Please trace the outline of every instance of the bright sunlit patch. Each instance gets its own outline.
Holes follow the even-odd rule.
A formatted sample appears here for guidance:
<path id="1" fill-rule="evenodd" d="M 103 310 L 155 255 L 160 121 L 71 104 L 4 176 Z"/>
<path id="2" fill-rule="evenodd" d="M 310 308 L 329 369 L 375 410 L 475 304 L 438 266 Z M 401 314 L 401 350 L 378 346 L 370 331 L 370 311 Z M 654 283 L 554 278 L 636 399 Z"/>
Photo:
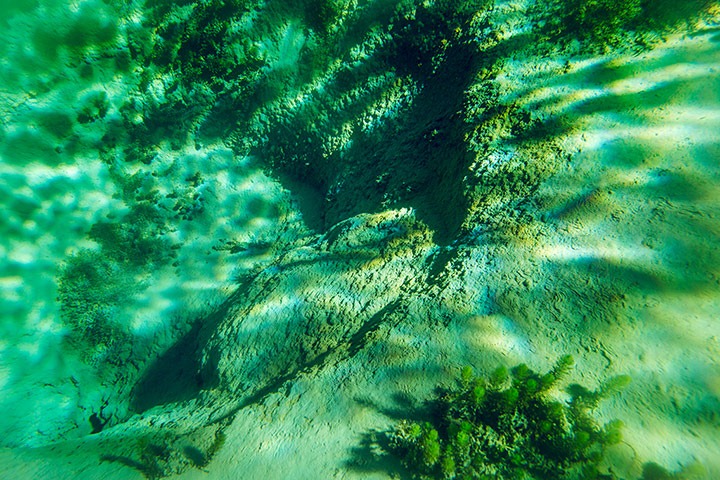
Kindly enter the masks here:
<path id="1" fill-rule="evenodd" d="M 521 357 L 527 355 L 531 350 L 530 342 L 529 338 L 511 318 L 503 315 L 491 315 L 487 316 L 478 316 L 470 320 L 474 339 L 473 343 L 479 346 L 481 345 L 502 353 L 516 355 Z"/>
<path id="2" fill-rule="evenodd" d="M 612 94 L 619 95 L 624 95 L 642 92 L 681 81 L 687 81 L 699 78 L 703 78 L 713 71 L 713 67 L 702 64 L 681 63 L 670 65 L 661 69 L 648 72 L 644 72 L 632 77 L 617 80 L 607 85 Z"/>
<path id="3" fill-rule="evenodd" d="M 617 261 L 620 260 L 630 260 L 634 261 L 647 260 L 651 259 L 653 254 L 652 250 L 644 248 L 623 245 L 622 243 L 614 242 L 607 239 L 602 239 L 602 243 L 593 247 L 587 246 L 553 245 L 544 246 L 540 248 L 538 253 L 551 260 L 560 261 L 595 260 L 601 259 Z"/>
<path id="4" fill-rule="evenodd" d="M 17 351 L 22 353 L 26 355 L 31 359 L 35 359 L 42 353 L 41 348 L 41 342 L 36 340 L 37 341 L 25 341 L 18 343 L 17 347 Z"/>
<path id="5" fill-rule="evenodd" d="M 711 127 L 720 128 L 720 110 L 710 105 L 709 106 L 688 104 L 689 105 L 673 106 L 663 110 L 667 117 L 671 118 L 676 122 L 688 124 L 691 128 L 693 125 L 697 128 L 706 124 Z M 694 141 L 706 139 L 705 135 L 693 135 Z"/>
<path id="6" fill-rule="evenodd" d="M 18 295 L 14 292 L 22 288 L 24 281 L 22 277 L 18 276 L 9 276 L 7 277 L 0 277 L 0 289 L 3 293 L 3 297 L 7 298 L 11 291 L 13 291 L 13 296 Z"/>
<path id="7" fill-rule="evenodd" d="M 511 352 L 517 355 L 525 355 L 531 351 L 529 337 L 519 329 L 518 325 L 509 317 L 502 317 L 500 325 L 501 336 L 497 339 L 504 345 L 508 352 Z"/>
<path id="8" fill-rule="evenodd" d="M 18 242 L 8 255 L 8 259 L 12 262 L 29 266 L 33 264 L 37 259 L 37 249 L 33 244 L 27 243 L 22 243 Z"/>
<path id="9" fill-rule="evenodd" d="M 575 141 L 584 146 L 584 150 L 601 150 L 603 146 L 619 139 L 623 139 L 635 142 L 640 142 L 658 147 L 673 142 L 683 141 L 689 138 L 694 138 L 698 131 L 698 127 L 689 122 L 670 122 L 650 121 L 643 123 L 629 124 L 615 112 L 609 112 L 594 117 L 592 122 L 584 129 L 574 134 Z M 648 113 L 647 117 L 652 116 Z"/>

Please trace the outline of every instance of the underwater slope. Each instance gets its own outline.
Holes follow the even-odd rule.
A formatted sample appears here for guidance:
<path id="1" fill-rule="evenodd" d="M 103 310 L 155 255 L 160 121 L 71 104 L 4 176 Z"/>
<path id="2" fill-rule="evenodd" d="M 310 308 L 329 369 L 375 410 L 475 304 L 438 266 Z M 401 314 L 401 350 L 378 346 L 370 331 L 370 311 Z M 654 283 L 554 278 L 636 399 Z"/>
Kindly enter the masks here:
<path id="1" fill-rule="evenodd" d="M 717 90 L 717 4 L 692 1 L 679 10 L 667 2 L 552 2 L 544 6 L 510 2 L 358 2 L 148 1 L 141 3 L 86 1 L 75 4 L 20 2 L 0 18 L 10 41 L 3 46 L 2 141 L 4 288 L 3 406 L 10 414 L 4 422 L 2 464 L 19 476 L 153 478 L 171 475 L 256 478 L 365 477 L 406 473 L 397 461 L 378 453 L 367 433 L 387 428 L 467 363 L 486 370 L 501 362 L 550 366 L 560 353 L 572 353 L 578 361 L 575 381 L 596 385 L 609 374 L 629 373 L 635 381 L 622 397 L 597 414 L 626 421 L 626 442 L 611 452 L 606 468 L 622 477 L 640 478 L 648 461 L 673 471 L 692 465 L 712 479 L 718 448 L 717 264 Z M 58 19 L 50 30 L 38 18 Z"/>

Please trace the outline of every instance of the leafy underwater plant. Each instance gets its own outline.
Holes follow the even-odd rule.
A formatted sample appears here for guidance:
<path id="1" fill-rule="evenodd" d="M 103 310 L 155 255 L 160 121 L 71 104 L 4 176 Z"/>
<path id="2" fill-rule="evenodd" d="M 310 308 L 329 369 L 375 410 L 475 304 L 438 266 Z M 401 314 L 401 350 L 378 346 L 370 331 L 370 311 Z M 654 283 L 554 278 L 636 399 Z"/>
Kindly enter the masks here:
<path id="1" fill-rule="evenodd" d="M 567 388 L 572 397 L 569 403 L 557 401 L 547 394 L 567 375 L 574 363 L 573 356 L 567 355 L 560 358 L 549 372 L 539 375 L 523 363 L 509 370 L 503 366 L 497 368 L 487 379 L 476 376 L 470 367 L 464 367 L 455 389 L 443 391 L 434 402 L 434 415 L 425 422 L 401 421 L 389 435 L 390 450 L 401 457 L 405 465 L 421 478 L 530 479 L 614 479 L 614 475 L 599 473 L 606 448 L 621 441 L 623 423 L 614 419 L 601 427 L 590 413 L 601 400 L 622 390 L 631 380 L 627 375 L 614 376 L 594 392 L 576 384 Z"/>

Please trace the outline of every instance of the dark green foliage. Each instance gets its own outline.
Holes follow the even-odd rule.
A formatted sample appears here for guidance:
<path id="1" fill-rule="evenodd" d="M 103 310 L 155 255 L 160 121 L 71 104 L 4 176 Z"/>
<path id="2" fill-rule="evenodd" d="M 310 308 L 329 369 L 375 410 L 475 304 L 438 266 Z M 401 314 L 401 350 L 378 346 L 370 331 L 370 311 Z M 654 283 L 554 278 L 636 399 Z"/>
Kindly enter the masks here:
<path id="1" fill-rule="evenodd" d="M 157 192 L 150 192 L 143 196 L 136 196 L 136 202 L 132 206 L 130 212 L 119 221 L 101 221 L 93 225 L 89 232 L 88 237 L 102 246 L 103 252 L 110 260 L 119 264 L 124 264 L 136 266 L 159 265 L 169 262 L 174 256 L 170 243 L 164 236 L 168 228 L 166 224 L 166 215 L 157 205 Z"/>
<path id="2" fill-rule="evenodd" d="M 609 445 L 613 445 L 622 442 L 622 429 L 624 425 L 622 421 L 617 419 L 610 422 L 604 426 L 602 433 L 604 437 L 604 442 Z"/>
<path id="3" fill-rule="evenodd" d="M 438 432 L 428 421 L 422 424 L 403 422 L 398 425 L 396 433 L 396 438 L 401 439 L 407 444 L 406 457 L 420 472 L 429 474 L 434 471 L 437 464 L 440 459 L 441 449 Z"/>
<path id="4" fill-rule="evenodd" d="M 617 376 L 607 381 L 595 392 L 574 385 L 571 390 L 572 400 L 567 404 L 551 399 L 547 392 L 567 375 L 574 362 L 572 356 L 566 355 L 546 374 L 538 374 L 523 363 L 509 370 L 501 366 L 491 374 L 489 380 L 474 376 L 470 367 L 463 369 L 456 389 L 443 392 L 435 402 L 434 416 L 422 423 L 402 421 L 390 435 L 391 450 L 402 458 L 406 466 L 422 478 L 564 479 L 587 478 L 614 479 L 613 474 L 600 474 L 600 467 L 606 447 L 621 442 L 622 421 L 614 420 L 603 426 L 598 425 L 590 413 L 600 400 L 621 390 L 630 381 L 628 376 Z"/>
<path id="5" fill-rule="evenodd" d="M 570 355 L 566 355 L 560 358 L 550 373 L 553 375 L 556 380 L 559 380 L 566 376 L 572 368 L 574 364 L 574 358 Z"/>
<path id="6" fill-rule="evenodd" d="M 339 15 L 347 2 L 335 0 L 328 1 L 326 0 L 310 0 L 302 6 L 304 7 L 303 16 L 305 21 L 313 30 L 326 33 L 331 24 Z"/>
<path id="7" fill-rule="evenodd" d="M 89 356 L 105 352 L 112 347 L 127 340 L 127 334 L 113 319 L 113 311 L 127 295 L 134 293 L 133 285 L 118 281 L 115 276 L 117 266 L 97 252 L 81 251 L 79 255 L 70 258 L 60 274 L 58 285 L 58 299 L 60 303 L 60 313 L 64 322 L 69 328 L 69 340 L 74 347 L 86 349 Z"/>
<path id="8" fill-rule="evenodd" d="M 502 387 L 508 380 L 509 376 L 507 368 L 503 366 L 499 366 L 497 369 L 492 372 L 490 379 L 490 385 L 496 388 Z"/>
<path id="9" fill-rule="evenodd" d="M 552 40 L 563 42 L 575 39 L 602 48 L 618 42 L 618 37 L 623 30 L 630 27 L 641 12 L 640 0 L 554 0 L 547 5 L 542 3 L 535 6 L 542 20 L 542 31 Z"/>
<path id="10" fill-rule="evenodd" d="M 247 62 L 238 62 L 232 51 L 227 30 L 230 21 L 241 17 L 249 8 L 248 2 L 241 0 L 211 0 L 204 2 L 187 2 L 196 3 L 190 16 L 179 14 L 179 10 L 160 6 L 154 8 L 153 17 L 158 26 L 157 31 L 160 40 L 154 44 L 150 58 L 153 64 L 162 68 L 169 67 L 175 70 L 187 87 L 198 81 L 207 82 L 216 93 L 224 88 L 224 80 L 241 76 L 245 70 L 259 68 L 259 59 L 247 57 Z"/>
<path id="11" fill-rule="evenodd" d="M 609 42 L 620 32 L 622 28 L 630 26 L 641 12 L 640 0 L 570 0 L 568 4 L 568 19 L 575 24 L 575 32 L 582 38 L 587 38 L 596 42 Z"/>
<path id="12" fill-rule="evenodd" d="M 549 2 L 538 2 L 533 10 L 539 21 L 543 35 L 552 40 L 562 43 L 575 39 L 580 41 L 591 49 L 602 50 L 632 41 L 641 46 L 646 45 L 659 36 L 701 16 L 716 2 L 705 0 L 692 0 L 684 2 L 665 0 L 553 0 Z"/>
<path id="13" fill-rule="evenodd" d="M 461 377 L 460 381 L 462 387 L 466 387 L 469 386 L 472 381 L 474 376 L 474 373 L 471 366 L 465 366 L 461 372 Z"/>
<path id="14" fill-rule="evenodd" d="M 68 330 L 67 340 L 85 359 L 94 363 L 119 355 L 119 351 L 128 351 L 130 343 L 130 334 L 118 315 L 131 297 L 145 288 L 142 283 L 131 279 L 141 277 L 144 271 L 170 263 L 177 254 L 165 236 L 167 230 L 166 215 L 156 204 L 157 192 L 144 190 L 130 181 L 127 186 L 130 191 L 126 192 L 127 196 L 136 195 L 130 210 L 123 218 L 96 222 L 89 230 L 88 237 L 96 242 L 100 248 L 96 250 L 82 250 L 70 257 L 58 274 L 58 295 L 61 317 Z"/>
<path id="15" fill-rule="evenodd" d="M 641 18 L 646 23 L 639 28 L 648 29 L 655 29 L 661 32 L 672 30 L 683 24 L 689 23 L 695 18 L 706 13 L 713 5 L 717 5 L 717 0 L 685 0 L 681 2 L 670 0 L 641 0 L 643 14 Z"/>

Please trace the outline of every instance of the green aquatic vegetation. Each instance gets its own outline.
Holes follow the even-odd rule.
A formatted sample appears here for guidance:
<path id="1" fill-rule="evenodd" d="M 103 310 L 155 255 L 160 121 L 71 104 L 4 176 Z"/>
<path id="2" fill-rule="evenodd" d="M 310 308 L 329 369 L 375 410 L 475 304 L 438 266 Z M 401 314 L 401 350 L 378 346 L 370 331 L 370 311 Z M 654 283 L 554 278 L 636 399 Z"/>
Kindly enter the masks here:
<path id="1" fill-rule="evenodd" d="M 557 401 L 549 393 L 569 374 L 574 362 L 572 356 L 567 355 L 560 358 L 549 372 L 540 375 L 523 363 L 509 370 L 501 365 L 486 378 L 475 376 L 470 366 L 463 369 L 457 382 L 457 387 L 443 391 L 433 402 L 433 414 L 423 422 L 401 421 L 389 435 L 390 450 L 401 457 L 405 465 L 421 478 L 566 479 L 614 479 L 613 473 L 599 473 L 606 448 L 622 440 L 622 421 L 614 420 L 600 426 L 591 413 L 599 401 L 620 392 L 631 380 L 625 375 L 611 378 L 594 391 L 575 385 L 569 388 L 572 399 L 568 402 Z"/>
<path id="2" fill-rule="evenodd" d="M 136 287 L 127 281 L 119 280 L 116 274 L 116 265 L 96 252 L 84 250 L 77 255 L 70 258 L 61 270 L 58 280 L 58 296 L 61 318 L 69 329 L 68 338 L 76 348 L 82 346 L 87 350 L 87 355 L 91 357 L 97 354 L 106 352 L 114 346 L 127 340 L 124 330 L 112 318 L 115 310 L 127 295 L 136 291 Z"/>
<path id="3" fill-rule="evenodd" d="M 708 14 L 715 2 L 707 0 L 689 0 L 682 3 L 668 0 L 552 0 L 548 2 L 538 2 L 531 10 L 538 20 L 539 30 L 542 38 L 556 42 L 564 43 L 571 40 L 578 40 L 587 47 L 597 50 L 604 50 L 624 44 L 633 43 L 642 48 L 656 41 L 665 34 Z"/>
<path id="4" fill-rule="evenodd" d="M 618 43 L 623 30 L 633 28 L 636 19 L 642 12 L 641 0 L 553 0 L 549 5 L 539 4 L 533 9 L 541 20 L 542 30 L 550 39 L 561 42 L 574 39 L 602 48 Z"/>
<path id="5" fill-rule="evenodd" d="M 572 0 L 566 3 L 569 8 L 567 21 L 572 22 L 575 33 L 596 42 L 609 42 L 625 27 L 629 27 L 641 11 L 641 0 Z"/>

